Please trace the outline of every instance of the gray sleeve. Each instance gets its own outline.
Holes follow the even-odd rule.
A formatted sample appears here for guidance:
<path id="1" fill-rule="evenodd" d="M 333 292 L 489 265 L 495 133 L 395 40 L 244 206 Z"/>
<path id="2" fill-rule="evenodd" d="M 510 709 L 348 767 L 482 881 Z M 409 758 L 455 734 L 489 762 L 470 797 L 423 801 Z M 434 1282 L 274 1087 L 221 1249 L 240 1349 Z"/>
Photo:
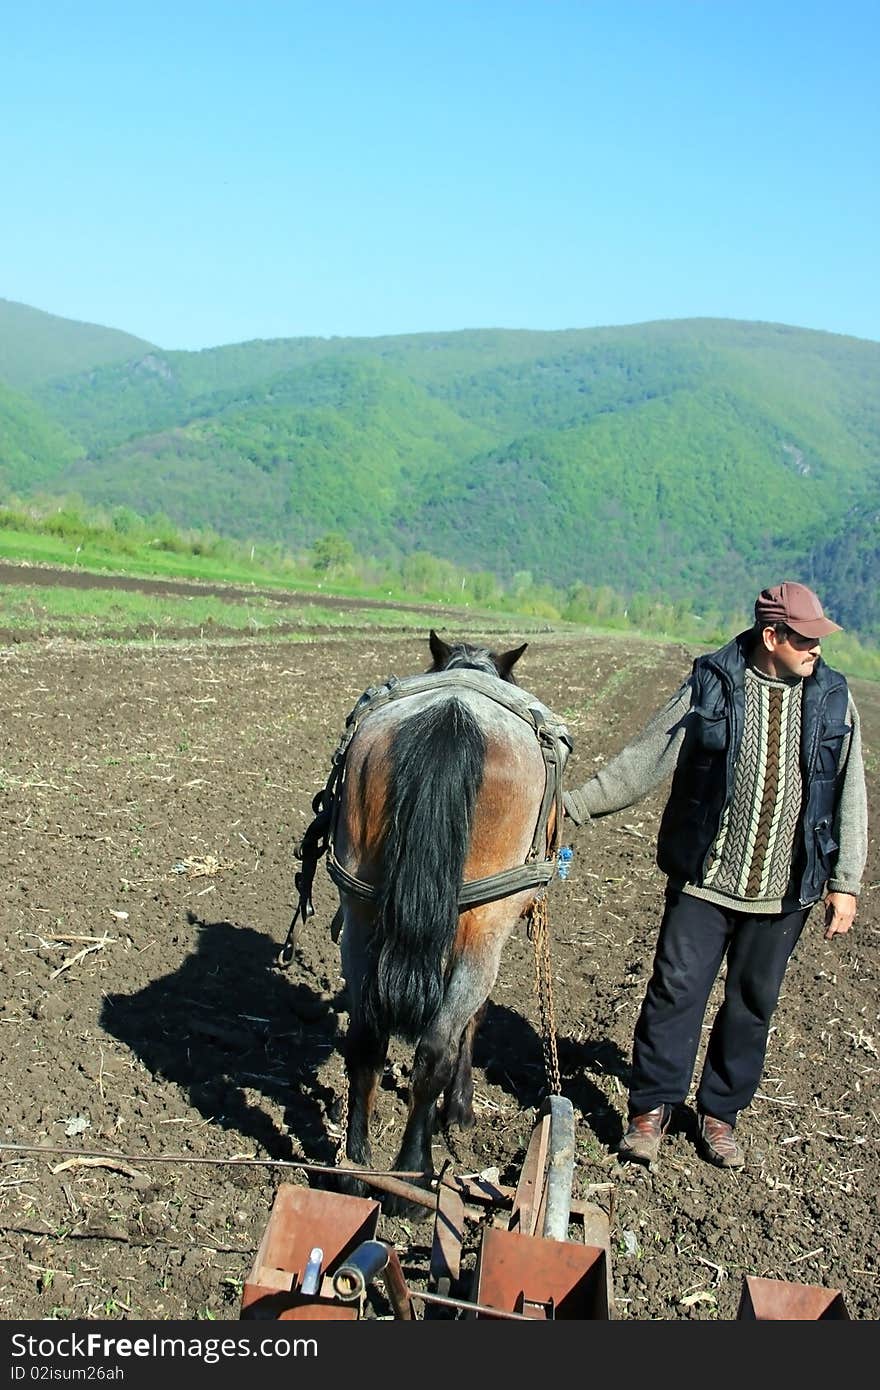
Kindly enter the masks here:
<path id="1" fill-rule="evenodd" d="M 860 718 L 851 695 L 847 714 L 853 728 L 847 744 L 842 751 L 843 776 L 836 812 L 834 834 L 839 846 L 834 872 L 827 885 L 828 890 L 859 895 L 867 857 L 868 837 L 867 796 L 862 748 Z"/>
<path id="2" fill-rule="evenodd" d="M 578 825 L 591 818 L 629 807 L 643 798 L 674 772 L 685 734 L 685 717 L 691 707 L 692 687 L 689 679 L 664 706 L 653 715 L 643 730 L 606 765 L 579 788 L 564 794 L 564 805 L 568 817 Z"/>

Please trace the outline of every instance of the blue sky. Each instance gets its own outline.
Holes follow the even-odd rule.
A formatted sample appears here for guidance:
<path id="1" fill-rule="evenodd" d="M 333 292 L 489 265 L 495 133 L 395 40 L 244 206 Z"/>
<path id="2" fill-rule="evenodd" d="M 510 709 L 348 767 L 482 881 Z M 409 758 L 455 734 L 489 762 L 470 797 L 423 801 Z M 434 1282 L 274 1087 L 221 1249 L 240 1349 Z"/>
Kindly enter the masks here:
<path id="1" fill-rule="evenodd" d="M 378 0 L 299 3 L 151 0 L 150 4 L 8 0 L 0 28 L 0 296 L 68 317 L 119 327 L 167 348 L 197 348 L 261 337 L 393 334 L 478 327 L 567 328 L 699 316 L 757 319 L 880 339 L 878 150 L 880 146 L 880 7 L 875 0 L 717 0 L 713 3 L 547 0 Z"/>

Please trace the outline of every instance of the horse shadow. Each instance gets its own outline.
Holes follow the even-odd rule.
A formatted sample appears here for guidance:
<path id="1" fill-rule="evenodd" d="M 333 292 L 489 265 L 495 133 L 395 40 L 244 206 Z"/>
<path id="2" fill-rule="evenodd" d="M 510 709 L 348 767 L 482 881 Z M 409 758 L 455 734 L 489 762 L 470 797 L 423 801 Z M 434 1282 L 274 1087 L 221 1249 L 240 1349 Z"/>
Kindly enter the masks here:
<path id="1" fill-rule="evenodd" d="M 207 922 L 188 913 L 189 924 L 198 928 L 197 947 L 177 970 L 155 980 L 134 994 L 110 994 L 103 1001 L 100 1024 L 126 1046 L 155 1077 L 177 1084 L 195 1110 L 214 1125 L 246 1137 L 272 1159 L 296 1159 L 333 1165 L 336 1145 L 327 1132 L 327 1119 L 336 1095 L 319 1081 L 319 1069 L 331 1051 L 342 1046 L 335 1000 L 330 1004 L 319 987 L 293 981 L 276 969 L 277 943 L 257 931 L 228 921 Z M 283 1109 L 282 1130 L 262 1106 L 247 1097 L 255 1091 Z M 300 1150 L 294 1155 L 291 1139 L 294 1135 Z"/>
<path id="2" fill-rule="evenodd" d="M 277 970 L 277 943 L 257 930 L 227 921 L 205 921 L 190 913 L 187 922 L 198 929 L 196 948 L 175 971 L 154 980 L 134 994 L 107 994 L 102 1007 L 100 1024 L 131 1051 L 154 1076 L 177 1085 L 190 1104 L 207 1122 L 249 1139 L 270 1158 L 335 1166 L 337 1142 L 328 1132 L 328 1119 L 335 1118 L 340 1098 L 320 1080 L 319 1071 L 332 1051 L 342 1052 L 345 1028 L 339 1017 L 345 999 L 328 1002 L 323 989 Z M 538 1111 L 548 1091 L 541 1037 L 521 1014 L 490 999 L 474 1045 L 474 1064 L 522 1108 Z M 556 1040 L 563 1090 L 600 1142 L 614 1149 L 623 1129 L 620 1117 L 592 1076 L 613 1075 L 626 1082 L 630 1066 L 617 1046 L 609 1041 L 581 1042 L 562 1036 Z M 263 1106 L 248 1098 L 250 1091 L 283 1110 L 282 1130 Z M 384 1075 L 383 1088 L 392 1084 L 391 1075 Z M 295 964 L 306 970 L 297 952 Z"/>
<path id="3" fill-rule="evenodd" d="M 544 1061 L 541 1037 L 527 1020 L 515 1011 L 490 1000 L 486 1014 L 474 1040 L 474 1064 L 483 1068 L 487 1081 L 499 1086 L 525 1108 L 539 1108 L 549 1089 Z M 557 1037 L 557 1052 L 563 1093 L 587 1123 L 599 1143 L 615 1150 L 624 1131 L 619 1110 L 611 1104 L 605 1091 L 592 1077 L 613 1076 L 626 1088 L 630 1073 L 630 1064 L 616 1043 L 606 1039 L 582 1042 L 563 1035 Z"/>

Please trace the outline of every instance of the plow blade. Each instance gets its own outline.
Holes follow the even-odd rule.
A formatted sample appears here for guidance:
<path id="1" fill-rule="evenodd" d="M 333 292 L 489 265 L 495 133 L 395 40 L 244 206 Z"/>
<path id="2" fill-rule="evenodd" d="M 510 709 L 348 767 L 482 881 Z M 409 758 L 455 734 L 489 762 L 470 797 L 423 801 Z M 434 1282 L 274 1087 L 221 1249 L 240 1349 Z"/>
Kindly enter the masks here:
<path id="1" fill-rule="evenodd" d="M 331 1276 L 358 1248 L 375 1236 L 381 1205 L 373 1200 L 281 1184 L 242 1296 L 240 1319 L 321 1320 L 358 1320 L 359 1306 L 338 1301 Z M 322 1267 L 315 1294 L 304 1293 L 301 1284 L 310 1255 L 317 1246 L 322 1254 Z"/>
<path id="2" fill-rule="evenodd" d="M 821 1286 L 764 1278 L 745 1276 L 737 1320 L 850 1320 L 841 1292 Z"/>
<path id="3" fill-rule="evenodd" d="M 606 1248 L 519 1234 L 515 1231 L 487 1228 L 483 1233 L 475 1277 L 474 1301 L 500 1310 L 543 1320 L 591 1319 L 606 1320 L 610 1317 L 609 1298 L 608 1257 Z M 480 1312 L 478 1318 L 492 1318 L 489 1312 Z"/>

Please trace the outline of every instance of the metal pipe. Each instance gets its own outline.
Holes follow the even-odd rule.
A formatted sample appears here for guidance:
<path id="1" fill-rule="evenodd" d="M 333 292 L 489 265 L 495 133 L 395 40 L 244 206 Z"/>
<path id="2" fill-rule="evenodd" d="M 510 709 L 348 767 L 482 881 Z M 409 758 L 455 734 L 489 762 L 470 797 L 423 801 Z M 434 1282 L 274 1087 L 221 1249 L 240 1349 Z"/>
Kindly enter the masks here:
<path id="1" fill-rule="evenodd" d="M 550 1118 L 550 1131 L 547 1164 L 545 1213 L 542 1235 L 546 1238 L 564 1241 L 568 1239 L 575 1154 L 574 1112 L 572 1102 L 562 1095 L 551 1095 L 548 1099 Z"/>
<path id="2" fill-rule="evenodd" d="M 519 1320 L 532 1322 L 536 1320 L 527 1315 L 494 1307 L 489 1305 L 421 1291 L 414 1289 L 410 1291 L 410 1296 L 425 1303 L 449 1308 L 473 1314 L 483 1313 L 500 1320 Z"/>
<path id="3" fill-rule="evenodd" d="M 361 1243 L 335 1272 L 332 1279 L 333 1292 L 344 1303 L 359 1301 L 363 1297 L 369 1284 L 380 1274 L 397 1319 L 412 1320 L 413 1314 L 409 1290 L 406 1284 L 396 1250 L 383 1241 L 368 1240 Z"/>
<path id="4" fill-rule="evenodd" d="M 381 1275 L 396 1316 L 405 1320 L 413 1320 L 412 1299 L 469 1313 L 484 1313 L 499 1319 L 535 1321 L 526 1315 L 475 1302 L 409 1289 L 405 1282 L 396 1249 L 381 1241 L 369 1240 L 362 1243 L 336 1271 L 332 1279 L 333 1291 L 342 1302 L 356 1302 L 365 1294 L 367 1286 L 377 1275 Z"/>
<path id="5" fill-rule="evenodd" d="M 351 1175 L 370 1186 L 390 1194 L 399 1196 L 413 1203 L 435 1212 L 437 1201 L 436 1193 L 396 1177 L 386 1174 L 370 1173 L 344 1163 L 338 1170 L 346 1175 Z"/>
<path id="6" fill-rule="evenodd" d="M 388 1254 L 388 1263 L 382 1275 L 384 1285 L 396 1317 L 402 1320 L 414 1320 L 414 1313 L 410 1297 L 410 1292 L 405 1280 L 397 1251 L 394 1247 L 389 1247 Z"/>
<path id="7" fill-rule="evenodd" d="M 180 1153 L 176 1154 L 150 1155 L 145 1153 L 131 1154 L 109 1151 L 73 1148 L 47 1144 L 29 1145 L 14 1143 L 0 1142 L 0 1152 L 7 1151 L 45 1155 L 49 1154 L 70 1155 L 79 1158 L 99 1158 L 134 1163 L 180 1163 L 186 1165 L 265 1167 L 287 1168 L 297 1171 L 319 1174 L 332 1174 L 339 1169 L 332 1165 L 309 1163 L 304 1161 L 261 1158 L 213 1158 Z M 394 1174 L 398 1178 L 423 1178 L 427 1175 L 423 1171 L 409 1170 L 399 1170 Z M 384 1171 L 352 1169 L 359 1177 L 386 1176 Z"/>
<path id="8" fill-rule="evenodd" d="M 388 1246 L 379 1240 L 368 1240 L 361 1243 L 335 1272 L 332 1278 L 334 1293 L 344 1302 L 354 1302 L 363 1296 L 369 1283 L 386 1267 L 388 1260 Z"/>

